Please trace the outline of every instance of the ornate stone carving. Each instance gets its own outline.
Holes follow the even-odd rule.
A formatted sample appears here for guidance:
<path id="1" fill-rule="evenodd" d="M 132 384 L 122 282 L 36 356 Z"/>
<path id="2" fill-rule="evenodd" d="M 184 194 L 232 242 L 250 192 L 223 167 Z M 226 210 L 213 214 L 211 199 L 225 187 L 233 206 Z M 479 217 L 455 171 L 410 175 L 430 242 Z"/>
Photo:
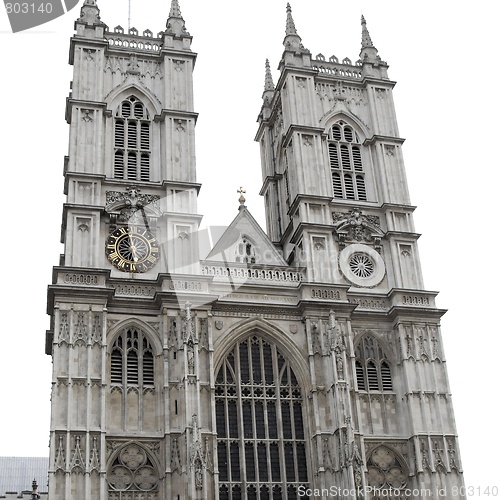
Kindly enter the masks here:
<path id="1" fill-rule="evenodd" d="M 158 489 L 159 479 L 159 475 L 143 448 L 136 444 L 132 443 L 123 447 L 114 460 L 111 469 L 108 474 L 109 493 L 113 495 L 117 492 L 123 491 L 129 494 L 135 492 L 139 493 L 148 492 L 154 492 Z M 139 498 L 134 495 L 130 495 L 130 498 Z M 147 498 L 154 498 L 152 497 L 148 494 Z M 120 497 L 109 497 L 112 498 L 124 498 Z"/>
<path id="2" fill-rule="evenodd" d="M 364 215 L 360 209 L 355 208 L 347 212 L 332 212 L 334 230 L 338 238 L 340 249 L 342 249 L 349 243 L 363 243 L 371 245 L 378 251 L 380 251 L 381 245 L 381 240 L 384 236 L 384 232 L 380 229 L 380 218 L 376 216 Z"/>
<path id="3" fill-rule="evenodd" d="M 172 437 L 171 440 L 170 466 L 172 472 L 177 471 L 179 474 L 182 473 L 182 466 L 179 446 L 177 437 Z"/>
<path id="4" fill-rule="evenodd" d="M 69 324 L 68 313 L 66 312 L 62 312 L 60 316 L 59 333 L 59 337 L 58 342 L 60 346 L 63 343 L 69 344 L 70 342 L 70 328 Z"/>
<path id="5" fill-rule="evenodd" d="M 372 487 L 383 489 L 388 489 L 401 490 L 406 487 L 408 480 L 408 474 L 403 464 L 393 451 L 389 448 L 383 445 L 377 447 L 371 454 L 367 462 L 368 480 L 368 484 Z"/>
<path id="6" fill-rule="evenodd" d="M 59 470 L 64 472 L 66 467 L 65 458 L 64 436 L 61 434 L 56 435 L 57 445 L 55 455 L 54 466 L 55 472 L 59 471 Z"/>
<path id="7" fill-rule="evenodd" d="M 85 462 L 84 460 L 80 442 L 81 438 L 79 435 L 76 435 L 74 439 L 75 444 L 74 447 L 70 461 L 70 472 L 83 473 L 85 472 Z"/>
<path id="8" fill-rule="evenodd" d="M 424 439 L 420 439 L 420 449 L 421 461 L 422 469 L 426 470 L 431 470 L 429 459 L 429 455 L 426 443 Z"/>
<path id="9" fill-rule="evenodd" d="M 178 343 L 177 322 L 177 318 L 175 317 L 169 317 L 168 319 L 167 336 L 167 343 L 169 348 L 172 348 L 177 349 L 178 347 Z"/>
<path id="10" fill-rule="evenodd" d="M 198 425 L 197 415 L 195 413 L 192 418 L 192 424 L 191 428 L 192 436 L 191 452 L 190 457 L 190 467 L 194 475 L 195 488 L 199 490 L 203 489 L 203 470 L 206 466 L 202 450 L 201 444 L 200 431 Z"/>
<path id="11" fill-rule="evenodd" d="M 444 444 L 440 441 L 442 440 L 434 439 L 433 440 L 433 455 L 434 467 L 436 470 L 439 468 L 445 469 L 445 465 L 443 460 L 443 456 L 444 450 L 442 446 Z"/>
<path id="12" fill-rule="evenodd" d="M 385 145 L 385 154 L 388 156 L 395 156 L 395 146 L 393 145 Z"/>
<path id="13" fill-rule="evenodd" d="M 207 351 L 209 350 L 208 326 L 208 322 L 206 318 L 200 318 L 199 320 L 199 324 L 200 332 L 199 345 L 200 349 L 203 349 Z"/>
<path id="14" fill-rule="evenodd" d="M 93 121 L 93 118 L 94 110 L 87 109 L 83 109 L 82 107 L 82 120 L 87 123 Z"/>
<path id="15" fill-rule="evenodd" d="M 100 467 L 99 452 L 100 447 L 98 441 L 98 437 L 93 435 L 92 440 L 92 448 L 90 453 L 89 468 L 91 472 L 95 471 L 99 472 Z"/>
<path id="16" fill-rule="evenodd" d="M 211 440 L 207 435 L 205 438 L 205 451 L 204 458 L 206 466 L 207 471 L 208 471 L 213 474 L 213 469 L 212 448 L 212 444 Z"/>
<path id="17" fill-rule="evenodd" d="M 135 186 L 129 186 L 125 192 L 119 191 L 106 191 L 106 210 L 110 215 L 111 222 L 110 229 L 112 231 L 117 223 L 125 224 L 126 223 L 142 223 L 146 217 L 146 207 L 149 216 L 158 217 L 161 215 L 160 206 L 160 197 L 157 195 L 141 194 L 139 188 Z"/>
<path id="18" fill-rule="evenodd" d="M 320 354 L 322 353 L 322 349 L 320 335 L 319 326 L 317 322 L 313 322 L 310 329 L 311 333 L 311 338 L 312 350 L 313 354 Z"/>
<path id="19" fill-rule="evenodd" d="M 77 314 L 76 323 L 74 329 L 74 334 L 73 339 L 75 344 L 81 343 L 86 345 L 87 341 L 87 328 L 88 330 L 86 314 L 83 312 L 78 312 Z"/>
<path id="20" fill-rule="evenodd" d="M 197 339 L 196 338 L 196 331 L 194 321 L 191 310 L 191 303 L 186 301 L 185 308 L 185 314 L 182 323 L 182 334 L 184 343 L 195 343 Z"/>
<path id="21" fill-rule="evenodd" d="M 91 345 L 96 343 L 101 344 L 102 340 L 102 325 L 101 314 L 97 313 L 94 313 L 92 319 L 92 325 L 91 330 L 90 341 Z"/>
<path id="22" fill-rule="evenodd" d="M 458 465 L 456 455 L 456 451 L 454 441 L 453 439 L 448 439 L 447 443 L 447 447 L 448 459 L 450 469 L 459 471 L 458 470 Z"/>
<path id="23" fill-rule="evenodd" d="M 192 342 L 187 343 L 187 357 L 188 371 L 188 375 L 194 375 L 195 371 L 194 346 Z"/>
<path id="24" fill-rule="evenodd" d="M 330 435 L 325 435 L 321 437 L 322 446 L 323 468 L 327 470 L 333 471 L 334 469 L 333 460 L 330 441 Z"/>
<path id="25" fill-rule="evenodd" d="M 137 55 L 131 53 L 129 59 L 126 72 L 129 74 L 139 75 L 140 73 L 140 67 L 138 62 Z"/>
<path id="26" fill-rule="evenodd" d="M 413 339 L 411 334 L 411 330 L 408 328 L 406 328 L 406 334 L 405 338 L 406 342 L 406 354 L 407 358 L 412 358 L 414 359 L 413 343 Z"/>

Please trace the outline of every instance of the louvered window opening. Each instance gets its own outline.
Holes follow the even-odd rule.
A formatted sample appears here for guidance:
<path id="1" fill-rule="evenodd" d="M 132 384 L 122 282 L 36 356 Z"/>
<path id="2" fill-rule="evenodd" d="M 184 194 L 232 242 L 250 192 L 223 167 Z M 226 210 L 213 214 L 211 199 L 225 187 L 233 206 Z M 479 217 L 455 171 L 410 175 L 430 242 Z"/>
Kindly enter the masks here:
<path id="1" fill-rule="evenodd" d="M 334 198 L 367 201 L 365 179 L 362 162 L 361 145 L 359 138 L 356 132 L 342 120 L 333 125 L 329 132 L 328 141 L 328 150 L 329 160 L 332 176 Z"/>
<path id="2" fill-rule="evenodd" d="M 118 179 L 145 181 L 150 181 L 150 176 L 151 148 L 150 150 L 151 121 L 148 113 L 143 104 L 136 98 L 131 96 L 120 105 L 115 115 L 114 130 L 114 177 Z"/>
<path id="3" fill-rule="evenodd" d="M 219 500 L 278 500 L 298 499 L 298 489 L 300 485 L 307 486 L 308 479 L 301 390 L 291 367 L 275 346 L 268 343 L 261 338 L 254 336 L 239 343 L 226 358 L 217 374 L 216 385 L 216 421 L 218 438 Z"/>
<path id="4" fill-rule="evenodd" d="M 355 349 L 355 367 L 357 386 L 358 390 L 363 391 L 369 391 L 382 392 L 387 391 L 391 392 L 393 388 L 390 364 L 384 352 L 375 338 L 371 336 L 364 336 Z"/>
<path id="5" fill-rule="evenodd" d="M 113 344 L 111 355 L 111 386 L 118 385 L 125 387 L 154 387 L 154 358 L 151 344 L 141 331 L 136 329 L 127 329 L 118 336 Z"/>

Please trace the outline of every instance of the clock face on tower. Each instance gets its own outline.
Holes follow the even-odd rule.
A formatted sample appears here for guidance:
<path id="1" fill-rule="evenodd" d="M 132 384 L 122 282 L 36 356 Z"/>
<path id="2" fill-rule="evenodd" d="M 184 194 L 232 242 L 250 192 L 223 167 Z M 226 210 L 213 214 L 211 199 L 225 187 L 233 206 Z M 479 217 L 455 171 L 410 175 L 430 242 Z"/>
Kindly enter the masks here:
<path id="1" fill-rule="evenodd" d="M 148 271 L 156 264 L 159 258 L 159 247 L 154 235 L 148 230 L 143 228 L 132 226 L 127 227 L 121 227 L 113 231 L 107 238 L 105 250 L 108 259 L 117 269 L 127 272 L 135 272 L 139 273 Z"/>

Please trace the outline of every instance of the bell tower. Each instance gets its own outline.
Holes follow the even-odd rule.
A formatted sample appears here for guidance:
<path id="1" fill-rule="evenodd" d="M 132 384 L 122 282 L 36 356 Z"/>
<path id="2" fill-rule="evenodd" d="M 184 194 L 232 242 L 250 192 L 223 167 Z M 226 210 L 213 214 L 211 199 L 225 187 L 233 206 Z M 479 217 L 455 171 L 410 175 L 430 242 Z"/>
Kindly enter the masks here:
<path id="1" fill-rule="evenodd" d="M 319 413 L 313 436 L 312 468 L 317 471 L 317 487 L 339 487 L 367 491 L 377 487 L 401 496 L 408 487 L 420 491 L 414 498 L 422 498 L 430 491 L 446 491 L 449 498 L 463 498 L 463 481 L 457 459 L 457 440 L 438 321 L 444 312 L 435 307 L 435 293 L 424 289 L 414 225 L 401 148 L 404 141 L 399 135 L 392 92 L 395 84 L 388 76 L 388 64 L 381 59 L 369 33 L 365 19 L 361 17 L 361 48 L 358 61 L 319 54 L 315 56 L 303 45 L 288 4 L 284 42 L 277 82 L 273 81 L 270 63 L 266 60 L 263 101 L 258 120 L 259 126 L 255 140 L 260 144 L 263 185 L 260 193 L 265 197 L 267 233 L 290 266 L 304 269 L 302 306 L 313 385 L 311 421 Z M 392 472 L 400 478 L 392 482 Z"/>
<path id="2" fill-rule="evenodd" d="M 264 183 L 262 193 L 266 199 L 268 232 L 273 241 L 281 245 L 288 262 L 306 266 L 308 279 L 315 282 L 342 282 L 383 288 L 394 287 L 419 288 L 423 286 L 416 245 L 417 236 L 413 227 L 412 215 L 401 150 L 404 140 L 399 137 L 392 94 L 395 83 L 387 75 L 388 65 L 380 58 L 362 17 L 362 40 L 359 60 L 353 62 L 346 57 L 340 62 L 336 56 L 312 55 L 301 43 L 288 5 L 284 51 L 279 64 L 280 77 L 275 87 L 267 62 L 263 104 L 259 118 L 260 125 L 256 140 L 260 143 Z"/>
<path id="3" fill-rule="evenodd" d="M 165 473 L 166 456 L 187 455 L 187 448 L 200 452 L 202 435 L 198 426 L 206 423 L 197 416 L 200 399 L 195 382 L 188 389 L 170 388 L 166 380 L 183 381 L 192 365 L 180 355 L 174 369 L 169 365 L 168 346 L 164 338 L 167 326 L 183 347 L 181 332 L 191 331 L 186 338 L 192 349 L 193 337 L 206 322 L 206 312 L 190 313 L 188 297 L 179 300 L 179 293 L 190 288 L 188 276 L 198 272 L 199 262 L 196 232 L 201 218 L 197 213 L 197 185 L 194 149 L 196 116 L 193 107 L 193 70 L 196 58 L 177 0 L 173 0 L 165 29 L 155 36 L 151 30 L 124 29 L 118 26 L 111 30 L 102 22 L 96 0 L 85 0 L 70 44 L 70 62 L 73 66 L 73 78 L 65 115 L 69 126 L 69 151 L 64 167 L 66 202 L 63 209 L 62 237 L 65 248 L 48 294 L 48 310 L 52 320 L 45 350 L 53 356 L 52 403 L 49 492 L 51 500 L 122 499 L 125 491 L 130 499 L 199 498 L 194 481 L 201 476 L 195 467 L 190 471 L 194 480 L 173 485 L 172 475 L 183 471 Z M 171 275 L 182 276 L 185 280 L 172 280 Z"/>

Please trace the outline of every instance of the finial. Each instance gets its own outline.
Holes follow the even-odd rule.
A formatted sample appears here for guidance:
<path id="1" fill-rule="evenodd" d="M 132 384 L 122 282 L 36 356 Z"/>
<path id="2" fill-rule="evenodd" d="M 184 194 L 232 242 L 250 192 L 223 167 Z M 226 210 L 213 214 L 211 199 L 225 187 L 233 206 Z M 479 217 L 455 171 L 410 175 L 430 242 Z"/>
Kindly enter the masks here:
<path id="1" fill-rule="evenodd" d="M 290 4 L 291 3 L 287 3 L 287 7 L 286 9 L 287 13 L 286 26 L 286 35 L 297 35 L 297 33 L 292 15 L 292 10 Z"/>
<path id="2" fill-rule="evenodd" d="M 269 60 L 267 59 L 266 58 L 265 69 L 265 85 L 264 90 L 267 91 L 274 91 L 275 88 L 274 85 L 271 72 Z"/>
<path id="3" fill-rule="evenodd" d="M 246 191 L 243 187 L 240 187 L 237 191 L 240 195 L 239 200 L 238 200 L 240 204 L 239 210 L 246 208 L 245 205 L 246 198 L 242 195 L 247 192 Z"/>
<path id="4" fill-rule="evenodd" d="M 361 16 L 362 34 L 362 49 L 365 48 L 374 48 L 373 42 L 372 41 L 368 30 L 366 26 L 366 21 L 363 15 Z"/>
<path id="5" fill-rule="evenodd" d="M 84 23 L 88 25 L 98 25 L 96 24 L 102 25 L 100 17 L 100 12 L 96 0 L 85 0 L 81 8 L 79 20 L 78 18 L 77 22 Z"/>
<path id="6" fill-rule="evenodd" d="M 361 17 L 362 35 L 360 56 L 360 60 L 362 63 L 377 64 L 381 61 L 377 50 L 373 43 L 366 25 L 366 21 L 363 15 Z"/>
<path id="7" fill-rule="evenodd" d="M 181 13 L 179 4 L 178 0 L 172 0 L 171 5 L 169 16 L 169 17 L 173 17 L 182 18 L 182 14 Z"/>
<path id="8" fill-rule="evenodd" d="M 287 14 L 286 21 L 286 32 L 283 44 L 285 46 L 285 50 L 294 53 L 294 55 L 299 54 L 306 54 L 310 52 L 302 46 L 300 35 L 298 35 L 292 15 L 292 11 L 291 7 L 288 2 L 286 10 Z"/>
<path id="9" fill-rule="evenodd" d="M 32 492 L 31 496 L 32 500 L 36 500 L 40 498 L 40 497 L 37 492 L 38 486 L 36 480 L 37 479 L 33 479 L 32 486 Z"/>
<path id="10" fill-rule="evenodd" d="M 190 36 L 186 29 L 184 20 L 181 13 L 179 4 L 179 0 L 171 0 L 171 5 L 170 10 L 169 17 L 166 24 L 166 33 L 172 34 L 176 36 L 186 35 Z"/>

